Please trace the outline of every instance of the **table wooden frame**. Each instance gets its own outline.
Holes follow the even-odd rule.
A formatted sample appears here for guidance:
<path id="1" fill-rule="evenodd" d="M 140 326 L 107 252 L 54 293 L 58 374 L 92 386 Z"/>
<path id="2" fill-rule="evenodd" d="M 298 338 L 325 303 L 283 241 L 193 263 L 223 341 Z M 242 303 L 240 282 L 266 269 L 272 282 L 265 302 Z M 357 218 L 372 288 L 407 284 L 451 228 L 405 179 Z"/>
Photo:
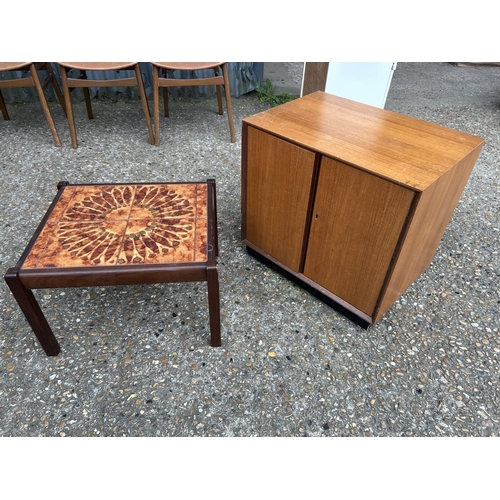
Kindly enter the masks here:
<path id="1" fill-rule="evenodd" d="M 57 184 L 58 192 L 55 198 L 15 267 L 9 268 L 4 278 L 46 354 L 54 357 L 60 353 L 60 346 L 51 329 L 35 297 L 31 290 L 36 289 L 77 287 L 127 285 L 207 281 L 211 340 L 211 346 L 216 347 L 221 346 L 219 284 L 216 258 L 218 253 L 216 194 L 215 179 L 207 179 L 207 260 L 202 262 L 193 262 L 150 264 L 127 264 L 116 266 L 104 266 L 26 269 L 21 268 L 66 187 L 74 186 L 65 181 Z M 171 184 L 201 184 L 199 183 L 167 183 Z M 138 184 L 128 183 L 127 185 L 140 185 Z"/>

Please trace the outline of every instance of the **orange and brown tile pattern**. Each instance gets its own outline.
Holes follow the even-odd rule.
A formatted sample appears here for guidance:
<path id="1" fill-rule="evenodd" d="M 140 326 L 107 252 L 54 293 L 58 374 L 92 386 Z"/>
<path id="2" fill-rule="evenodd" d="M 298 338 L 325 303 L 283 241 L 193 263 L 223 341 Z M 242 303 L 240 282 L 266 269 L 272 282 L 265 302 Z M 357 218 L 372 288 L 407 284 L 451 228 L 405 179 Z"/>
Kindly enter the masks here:
<path id="1" fill-rule="evenodd" d="M 151 263 L 202 262 L 207 260 L 207 184 L 146 184 L 133 185 L 67 186 L 50 215 L 40 234 L 23 264 L 23 268 L 73 267 Z"/>

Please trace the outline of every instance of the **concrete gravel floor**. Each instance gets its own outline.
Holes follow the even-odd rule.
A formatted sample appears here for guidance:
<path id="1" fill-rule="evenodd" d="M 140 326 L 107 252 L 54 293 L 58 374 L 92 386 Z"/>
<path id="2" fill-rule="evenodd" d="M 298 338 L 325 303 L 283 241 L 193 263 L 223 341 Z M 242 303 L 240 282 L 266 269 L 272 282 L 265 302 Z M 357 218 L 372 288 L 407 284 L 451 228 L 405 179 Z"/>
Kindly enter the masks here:
<path id="1" fill-rule="evenodd" d="M 500 67 L 458 67 L 445 63 L 398 63 L 385 108 L 483 137 L 486 143 L 430 267 L 376 325 L 364 330 L 248 255 L 240 240 L 241 119 L 267 108 L 251 94 L 233 99 L 237 143 L 230 142 L 226 115 L 218 117 L 213 99 L 171 102 L 171 118 L 161 120 L 161 146 L 150 146 L 139 101 L 94 102 L 94 121 L 87 120 L 83 102 L 75 104 L 79 149 L 71 149 L 65 117 L 55 101 L 51 105 L 63 145 L 56 149 L 38 103 L 8 104 L 11 122 L 0 121 L 1 176 L 0 265 L 4 272 L 16 263 L 54 196 L 59 180 L 83 183 L 181 181 L 216 179 L 218 200 L 222 329 L 222 348 L 210 348 L 205 283 L 149 286 L 39 290 L 35 293 L 61 344 L 61 354 L 53 359 L 45 356 L 3 280 L 0 285 L 0 436 L 498 436 L 500 432 L 500 341 L 499 337 L 500 287 L 499 269 Z"/>

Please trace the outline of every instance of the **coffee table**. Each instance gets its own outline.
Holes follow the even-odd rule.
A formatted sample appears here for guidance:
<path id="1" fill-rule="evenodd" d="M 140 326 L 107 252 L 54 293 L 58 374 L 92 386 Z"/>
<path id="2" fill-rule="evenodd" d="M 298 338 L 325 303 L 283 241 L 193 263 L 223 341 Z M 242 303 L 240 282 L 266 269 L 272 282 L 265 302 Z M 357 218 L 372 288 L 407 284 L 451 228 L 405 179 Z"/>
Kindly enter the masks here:
<path id="1" fill-rule="evenodd" d="M 9 269 L 4 278 L 46 354 L 53 357 L 60 352 L 60 347 L 31 289 L 149 284 L 176 282 L 207 281 L 211 346 L 221 346 L 219 284 L 216 258 L 218 250 L 216 195 L 215 179 L 209 179 L 205 182 L 176 183 L 80 184 L 59 183 L 57 195 L 15 267 Z"/>

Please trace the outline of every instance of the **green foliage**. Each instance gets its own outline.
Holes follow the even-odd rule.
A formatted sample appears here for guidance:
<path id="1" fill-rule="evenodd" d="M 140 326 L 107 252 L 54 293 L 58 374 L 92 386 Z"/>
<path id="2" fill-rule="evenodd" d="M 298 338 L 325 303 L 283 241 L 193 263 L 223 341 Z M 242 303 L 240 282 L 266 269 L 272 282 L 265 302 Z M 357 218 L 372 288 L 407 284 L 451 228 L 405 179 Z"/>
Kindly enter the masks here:
<path id="1" fill-rule="evenodd" d="M 258 80 L 256 92 L 257 92 L 257 96 L 256 100 L 260 102 L 269 102 L 271 107 L 282 104 L 289 101 L 295 99 L 287 93 L 284 93 L 276 95 L 273 90 L 271 82 L 268 77 L 266 79 L 266 86 L 262 88 L 260 80 L 259 78 Z"/>

